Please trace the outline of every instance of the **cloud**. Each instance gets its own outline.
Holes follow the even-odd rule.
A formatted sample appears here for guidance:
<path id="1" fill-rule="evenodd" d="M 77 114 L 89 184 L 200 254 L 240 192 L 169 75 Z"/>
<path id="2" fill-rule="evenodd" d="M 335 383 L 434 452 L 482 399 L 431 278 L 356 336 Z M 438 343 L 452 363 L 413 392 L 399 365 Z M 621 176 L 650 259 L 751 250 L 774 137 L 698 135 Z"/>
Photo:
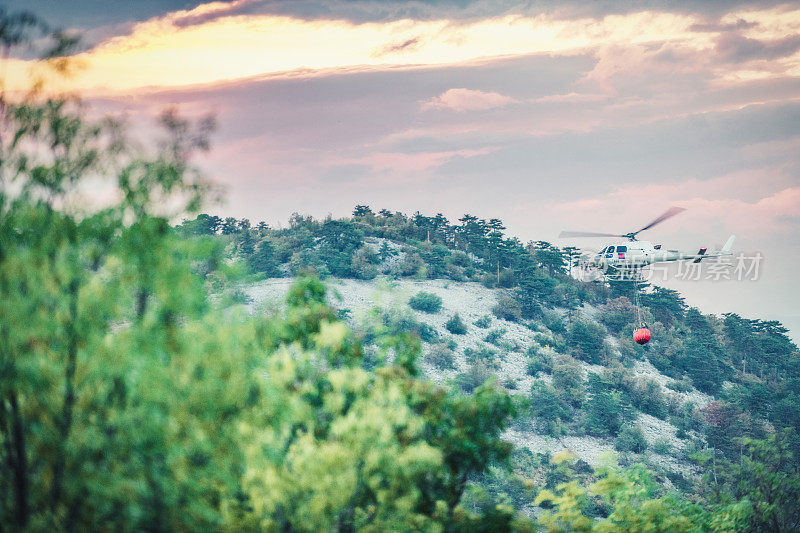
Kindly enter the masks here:
<path id="1" fill-rule="evenodd" d="M 254 4 L 261 3 L 261 0 L 233 0 L 231 1 L 215 1 L 199 5 L 193 9 L 189 10 L 180 11 L 174 14 L 172 18 L 172 24 L 177 27 L 182 27 L 206 24 L 213 22 L 220 18 L 224 17 L 237 15 L 243 13 L 246 9 Z"/>
<path id="2" fill-rule="evenodd" d="M 703 32 L 720 32 L 745 29 L 754 27 L 756 23 L 752 21 L 747 21 L 743 19 L 738 19 L 734 22 L 722 23 L 720 22 L 700 23 L 692 25 L 690 29 L 694 31 Z"/>
<path id="3" fill-rule="evenodd" d="M 562 94 L 549 95 L 536 98 L 532 101 L 539 103 L 578 103 L 595 102 L 607 100 L 613 95 L 607 94 L 581 93 L 571 92 L 570 93 Z"/>
<path id="4" fill-rule="evenodd" d="M 414 37 L 412 38 L 406 39 L 400 42 L 386 45 L 375 51 L 374 54 L 377 57 L 382 57 L 391 54 L 406 51 L 420 47 L 421 41 L 419 37 Z"/>
<path id="5" fill-rule="evenodd" d="M 422 104 L 423 109 L 445 109 L 458 112 L 486 110 L 505 106 L 517 102 L 515 99 L 495 92 L 486 92 L 462 88 L 452 88 Z"/>
<path id="6" fill-rule="evenodd" d="M 176 11 L 135 24 L 129 34 L 116 36 L 75 57 L 84 68 L 57 87 L 66 90 L 88 90 L 124 93 L 151 87 L 184 87 L 261 77 L 270 78 L 307 77 L 369 71 L 408 70 L 457 67 L 535 55 L 571 56 L 593 54 L 600 59 L 595 79 L 608 78 L 619 73 L 633 73 L 656 63 L 655 54 L 666 47 L 676 50 L 693 72 L 710 71 L 729 80 L 787 76 L 800 68 L 800 59 L 766 65 L 748 65 L 745 72 L 731 72 L 728 65 L 716 72 L 708 57 L 716 42 L 714 32 L 697 31 L 696 25 L 704 20 L 700 16 L 662 11 L 641 11 L 622 14 L 579 18 L 563 18 L 558 11 L 494 16 L 462 20 L 448 19 L 391 19 L 359 23 L 331 16 L 314 18 L 253 12 L 262 3 L 251 0 L 236 0 L 232 2 L 211 2 L 191 9 Z M 742 38 L 764 43 L 759 53 L 770 55 L 791 54 L 795 42 L 781 40 L 798 33 L 800 12 L 783 10 L 737 12 L 721 19 L 718 24 L 739 26 Z M 11 88 L 22 89 L 30 63 L 18 59 L 7 62 Z M 729 44 L 741 53 L 754 46 L 748 41 Z"/>
<path id="7" fill-rule="evenodd" d="M 736 34 L 724 34 L 716 41 L 716 51 L 723 59 L 734 62 L 742 62 L 756 60 L 771 60 L 793 55 L 800 50 L 800 34 L 770 41 L 763 41 L 749 38 Z"/>

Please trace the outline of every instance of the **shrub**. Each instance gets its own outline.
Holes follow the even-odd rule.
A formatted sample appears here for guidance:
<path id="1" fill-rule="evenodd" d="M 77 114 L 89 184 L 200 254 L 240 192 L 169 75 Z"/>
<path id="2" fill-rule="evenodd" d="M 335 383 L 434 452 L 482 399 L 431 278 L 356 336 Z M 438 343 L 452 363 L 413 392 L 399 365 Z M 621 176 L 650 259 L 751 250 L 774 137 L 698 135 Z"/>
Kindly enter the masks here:
<path id="1" fill-rule="evenodd" d="M 499 343 L 498 346 L 500 348 L 504 351 L 510 352 L 523 353 L 523 346 L 521 342 L 517 339 L 510 339 Z"/>
<path id="2" fill-rule="evenodd" d="M 553 385 L 563 399 L 569 403 L 577 406 L 583 402 L 585 391 L 583 379 L 583 369 L 575 363 L 561 363 L 556 365 L 553 370 Z"/>
<path id="3" fill-rule="evenodd" d="M 406 252 L 399 265 L 400 271 L 403 276 L 420 276 L 421 273 L 426 270 L 424 261 L 418 253 L 414 252 Z"/>
<path id="4" fill-rule="evenodd" d="M 541 380 L 535 380 L 531 387 L 530 402 L 531 400 L 531 415 L 535 417 L 550 421 L 555 421 L 559 419 L 567 419 L 570 414 L 569 408 L 563 400 L 558 395 L 554 388 Z"/>
<path id="5" fill-rule="evenodd" d="M 667 382 L 666 387 L 674 391 L 679 392 L 690 392 L 693 388 L 691 384 L 685 381 L 672 381 L 668 383 Z"/>
<path id="6" fill-rule="evenodd" d="M 484 341 L 499 347 L 500 340 L 506 333 L 506 329 L 494 329 L 489 331 L 484 340 Z"/>
<path id="7" fill-rule="evenodd" d="M 566 333 L 566 328 L 562 319 L 557 313 L 553 312 L 545 312 L 544 320 L 547 328 L 552 332 L 561 334 Z"/>
<path id="8" fill-rule="evenodd" d="M 427 362 L 440 369 L 455 369 L 455 363 L 453 350 L 442 344 L 434 344 L 430 349 L 426 357 Z"/>
<path id="9" fill-rule="evenodd" d="M 445 325 L 445 327 L 451 334 L 458 335 L 464 335 L 467 331 L 467 327 L 462 320 L 457 312 L 449 319 Z"/>
<path id="10" fill-rule="evenodd" d="M 466 393 L 471 393 L 477 388 L 488 380 L 492 375 L 492 373 L 486 365 L 480 362 L 474 365 L 473 365 L 466 371 L 458 374 L 455 379 L 455 383 Z"/>
<path id="11" fill-rule="evenodd" d="M 390 308 L 377 311 L 377 318 L 383 328 L 382 334 L 393 336 L 401 335 L 408 332 L 415 333 L 424 341 L 430 343 L 434 343 L 439 341 L 439 334 L 435 327 L 417 321 L 413 313 L 406 308 Z M 378 332 L 376 331 L 370 331 L 365 337 L 365 342 L 370 342 Z"/>
<path id="12" fill-rule="evenodd" d="M 367 370 L 372 370 L 385 363 L 385 356 L 377 346 L 372 345 L 370 346 L 363 346 L 362 351 L 361 367 Z"/>
<path id="13" fill-rule="evenodd" d="M 515 275 L 513 269 L 503 269 L 501 272 L 498 283 L 498 286 L 505 288 L 509 288 L 515 286 Z"/>
<path id="14" fill-rule="evenodd" d="M 454 251 L 448 259 L 452 264 L 462 267 L 467 267 L 471 265 L 471 261 L 467 254 L 461 251 Z"/>
<path id="15" fill-rule="evenodd" d="M 647 448 L 647 442 L 641 429 L 635 424 L 626 424 L 619 433 L 615 443 L 615 449 L 622 452 L 643 453 Z"/>
<path id="16" fill-rule="evenodd" d="M 598 308 L 600 312 L 600 320 L 611 330 L 617 333 L 621 332 L 627 326 L 636 322 L 637 318 L 637 309 L 625 295 L 609 300 Z"/>
<path id="17" fill-rule="evenodd" d="M 536 332 L 534 335 L 534 339 L 539 345 L 548 347 L 553 348 L 556 352 L 563 353 L 566 351 L 566 344 L 563 339 L 559 336 L 553 336 L 540 332 Z"/>
<path id="18" fill-rule="evenodd" d="M 545 370 L 544 365 L 542 360 L 537 357 L 528 361 L 526 368 L 526 372 L 527 374 L 535 377 L 541 372 Z"/>
<path id="19" fill-rule="evenodd" d="M 438 313 L 442 308 L 442 299 L 436 294 L 425 292 L 419 292 L 410 298 L 409 305 L 412 309 L 427 313 Z"/>
<path id="20" fill-rule="evenodd" d="M 450 264 L 448 263 L 445 268 L 445 273 L 446 277 L 452 280 L 457 281 L 465 281 L 466 278 L 464 273 L 464 269 L 456 265 Z"/>
<path id="21" fill-rule="evenodd" d="M 627 394 L 630 395 L 634 389 L 636 382 L 634 374 L 631 370 L 614 361 L 603 370 L 602 375 L 603 380 L 609 384 L 614 388 L 623 391 Z"/>
<path id="22" fill-rule="evenodd" d="M 550 354 L 540 350 L 538 346 L 534 344 L 529 347 L 526 354 L 529 358 L 527 365 L 527 373 L 530 375 L 535 376 L 540 372 L 544 372 L 551 373 L 553 370 L 553 364 L 552 357 Z"/>
<path id="23" fill-rule="evenodd" d="M 429 343 L 438 343 L 440 339 L 438 331 L 434 327 L 424 323 L 418 323 L 416 326 L 416 330 L 422 340 Z"/>
<path id="24" fill-rule="evenodd" d="M 666 417 L 668 411 L 666 398 L 659 383 L 652 379 L 639 379 L 634 386 L 633 402 L 636 407 L 642 411 L 655 417 L 662 419 Z"/>
<path id="25" fill-rule="evenodd" d="M 489 327 L 491 323 L 491 317 L 487 315 L 484 315 L 484 316 L 475 321 L 474 320 L 474 325 L 480 328 L 484 329 Z"/>
<path id="26" fill-rule="evenodd" d="M 672 445 L 669 439 L 663 438 L 659 438 L 652 444 L 651 449 L 656 453 L 664 455 L 668 455 L 672 450 Z"/>
<path id="27" fill-rule="evenodd" d="M 248 294 L 240 287 L 234 287 L 225 292 L 223 299 L 226 305 L 236 305 L 247 304 L 252 300 Z"/>
<path id="28" fill-rule="evenodd" d="M 499 298 L 496 305 L 492 309 L 492 313 L 498 318 L 514 322 L 519 322 L 523 317 L 522 308 L 519 302 L 510 296 L 504 295 Z"/>
<path id="29" fill-rule="evenodd" d="M 379 261 L 378 256 L 372 248 L 367 246 L 363 246 L 354 253 L 350 266 L 351 270 L 357 278 L 367 280 L 373 279 L 378 275 L 379 271 L 376 265 Z"/>
<path id="30" fill-rule="evenodd" d="M 494 368 L 496 365 L 496 358 L 499 352 L 484 345 L 480 345 L 474 348 L 466 348 L 464 351 L 465 358 L 469 363 L 474 364 L 479 362 L 484 364 L 490 368 Z"/>

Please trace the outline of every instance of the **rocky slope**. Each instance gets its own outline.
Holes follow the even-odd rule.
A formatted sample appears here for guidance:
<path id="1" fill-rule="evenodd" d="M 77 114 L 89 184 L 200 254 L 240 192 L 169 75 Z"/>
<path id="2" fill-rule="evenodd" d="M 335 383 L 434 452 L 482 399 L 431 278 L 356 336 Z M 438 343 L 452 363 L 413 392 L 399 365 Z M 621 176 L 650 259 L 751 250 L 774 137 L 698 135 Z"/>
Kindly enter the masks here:
<path id="1" fill-rule="evenodd" d="M 535 344 L 539 350 L 553 350 L 540 345 L 551 333 L 542 323 L 532 327 L 498 318 L 491 312 L 503 290 L 487 288 L 477 283 L 430 280 L 421 281 L 380 279 L 369 281 L 333 278 L 327 281 L 331 294 L 331 304 L 346 311 L 347 318 L 357 329 L 373 308 L 396 308 L 414 314 L 417 320 L 436 329 L 445 342 L 452 340 L 455 369 L 441 369 L 422 358 L 422 366 L 426 375 L 435 382 L 445 385 L 470 367 L 464 352 L 471 347 L 487 346 L 485 339 L 488 332 L 494 330 L 504 331 L 495 373 L 499 381 L 511 394 L 528 395 L 535 378 L 551 382 L 551 376 L 541 371 L 537 377 L 529 375 L 526 348 Z M 675 473 L 691 478 L 698 475 L 696 468 L 683 459 L 688 441 L 677 437 L 678 429 L 668 422 L 638 411 L 635 420 L 649 444 L 649 450 L 638 456 L 633 454 L 632 460 L 642 461 L 663 474 Z M 506 439 L 535 453 L 556 452 L 568 450 L 592 466 L 598 465 L 606 454 L 614 450 L 614 441 L 580 434 L 552 437 L 536 432 L 533 422 L 522 420 L 512 426 L 505 435 Z M 244 286 L 250 311 L 256 313 L 279 309 L 293 280 L 289 278 L 274 278 Z M 713 398 L 694 389 L 683 392 L 672 391 L 665 387 L 672 379 L 659 373 L 645 358 L 633 363 L 630 369 L 635 377 L 653 379 L 661 385 L 671 403 L 692 401 L 699 408 L 709 403 Z M 409 297 L 421 291 L 437 294 L 442 300 L 442 310 L 436 313 L 412 311 L 408 306 Z M 468 327 L 465 335 L 452 335 L 446 330 L 445 323 L 456 312 Z M 578 361 L 584 372 L 584 379 L 591 373 L 601 373 L 605 367 Z M 597 309 L 585 306 L 576 312 L 586 320 L 595 320 Z M 492 318 L 489 327 L 478 327 L 474 323 L 487 316 Z M 609 335 L 606 339 L 613 355 L 618 339 Z M 564 316 L 568 311 L 556 309 L 556 313 Z M 431 345 L 424 343 L 424 350 L 430 350 Z M 664 476 L 664 482 L 669 485 L 669 480 Z"/>

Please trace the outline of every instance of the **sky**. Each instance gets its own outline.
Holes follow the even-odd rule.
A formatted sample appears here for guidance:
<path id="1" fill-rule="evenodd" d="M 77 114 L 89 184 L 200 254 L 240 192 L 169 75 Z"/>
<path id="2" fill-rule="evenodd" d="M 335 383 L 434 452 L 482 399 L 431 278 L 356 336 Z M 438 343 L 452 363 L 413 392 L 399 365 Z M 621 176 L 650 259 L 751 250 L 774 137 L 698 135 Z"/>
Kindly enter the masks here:
<path id="1" fill-rule="evenodd" d="M 757 280 L 687 280 L 674 277 L 659 283 L 681 291 L 690 303 L 709 313 L 735 312 L 747 317 L 782 320 L 800 340 L 800 283 L 795 275 L 800 257 L 800 3 L 698 1 L 513 1 L 243 0 L 225 1 L 11 0 L 8 9 L 28 8 L 52 24 L 83 34 L 82 50 L 74 57 L 78 69 L 58 87 L 81 93 L 98 112 L 123 113 L 143 129 L 162 108 L 175 104 L 188 118 L 214 112 L 219 125 L 211 152 L 198 160 L 206 175 L 222 188 L 224 201 L 208 206 L 207 212 L 284 225 L 292 213 L 346 216 L 356 204 L 431 215 L 441 212 L 453 221 L 465 213 L 504 220 L 510 234 L 522 239 L 598 248 L 610 243 L 587 239 L 558 240 L 561 229 L 622 233 L 639 228 L 673 204 L 688 210 L 641 236 L 670 248 L 715 247 L 736 233 L 735 253 L 759 254 Z M 22 50 L 6 64 L 10 86 L 25 79 L 31 65 Z"/>

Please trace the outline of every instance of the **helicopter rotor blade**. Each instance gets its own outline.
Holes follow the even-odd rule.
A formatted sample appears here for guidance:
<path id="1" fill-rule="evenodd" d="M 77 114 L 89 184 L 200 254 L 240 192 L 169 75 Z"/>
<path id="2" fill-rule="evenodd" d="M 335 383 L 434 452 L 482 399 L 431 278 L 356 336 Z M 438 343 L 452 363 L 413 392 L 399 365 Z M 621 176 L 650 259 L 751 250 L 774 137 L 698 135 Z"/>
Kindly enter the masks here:
<path id="1" fill-rule="evenodd" d="M 622 236 L 617 234 L 603 233 L 588 232 L 568 231 L 563 231 L 559 234 L 559 238 L 582 237 L 620 237 Z"/>
<path id="2" fill-rule="evenodd" d="M 666 211 L 658 217 L 645 226 L 631 234 L 634 235 L 651 228 L 680 213 L 686 210 L 684 208 L 673 206 Z"/>

